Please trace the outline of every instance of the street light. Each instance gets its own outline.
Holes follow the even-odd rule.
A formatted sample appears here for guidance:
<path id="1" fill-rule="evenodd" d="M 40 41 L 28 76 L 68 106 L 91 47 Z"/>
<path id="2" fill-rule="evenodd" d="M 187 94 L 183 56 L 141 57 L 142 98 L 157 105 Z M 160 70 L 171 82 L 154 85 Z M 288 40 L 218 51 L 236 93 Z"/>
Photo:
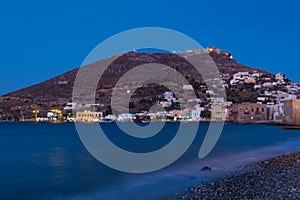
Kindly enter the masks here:
<path id="1" fill-rule="evenodd" d="M 37 116 L 39 112 L 39 110 L 34 110 L 32 111 L 35 115 L 35 119 L 37 120 Z"/>
<path id="2" fill-rule="evenodd" d="M 62 110 L 58 109 L 54 109 L 50 110 L 54 113 L 54 117 L 57 117 L 58 120 L 60 116 L 61 118 L 62 116 Z"/>

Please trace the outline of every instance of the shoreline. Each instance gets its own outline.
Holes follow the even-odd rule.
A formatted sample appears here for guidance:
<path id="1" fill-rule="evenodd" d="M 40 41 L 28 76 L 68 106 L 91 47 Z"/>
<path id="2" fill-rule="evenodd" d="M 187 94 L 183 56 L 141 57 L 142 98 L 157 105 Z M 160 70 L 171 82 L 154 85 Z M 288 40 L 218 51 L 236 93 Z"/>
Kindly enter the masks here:
<path id="1" fill-rule="evenodd" d="M 244 199 L 300 199 L 300 151 L 294 153 L 290 153 L 250 164 L 242 167 L 238 170 L 222 178 L 209 182 L 204 182 L 196 186 L 193 186 L 188 189 L 179 197 L 176 199 Z"/>
<path id="2" fill-rule="evenodd" d="M 300 128 L 300 125 L 292 125 L 281 123 L 275 123 L 271 121 L 255 122 L 243 123 L 239 122 L 221 121 L 187 121 L 189 120 L 183 121 L 162 121 L 154 120 L 150 122 L 159 123 L 163 122 L 166 123 L 201 123 L 205 124 L 214 123 L 235 124 L 242 124 L 240 125 L 247 124 L 263 124 L 273 126 L 282 126 L 291 127 L 291 126 L 295 127 L 299 126 Z M 67 121 L 69 120 L 61 121 L 37 121 L 33 120 L 19 121 L 8 121 L 2 120 L 4 121 L 0 121 L 0 123 L 107 123 L 109 122 L 101 121 L 93 122 L 75 121 Z M 109 121 L 112 122 L 125 123 L 129 122 L 133 122 L 134 121 Z M 145 123 L 143 122 L 134 122 L 136 123 Z M 149 122 L 144 122 L 147 123 Z"/>
<path id="3" fill-rule="evenodd" d="M 281 130 L 300 130 L 300 125 L 292 125 L 280 123 L 267 122 L 251 123 L 243 123 L 231 122 L 211 121 L 151 121 L 151 123 L 197 123 L 201 124 L 220 123 L 224 123 L 224 125 L 228 124 L 245 125 L 261 125 L 276 126 L 281 127 Z M 0 124 L 5 123 L 32 123 L 36 124 L 40 123 L 44 124 L 46 123 L 51 124 L 74 123 L 81 123 L 85 124 L 98 123 L 102 124 L 111 123 L 130 123 L 133 121 L 120 121 L 102 122 L 103 121 L 95 122 L 88 122 L 76 121 L 78 122 L 72 121 L 57 121 L 53 122 L 47 121 L 0 121 Z M 147 124 L 149 123 L 138 122 L 143 124 Z"/>

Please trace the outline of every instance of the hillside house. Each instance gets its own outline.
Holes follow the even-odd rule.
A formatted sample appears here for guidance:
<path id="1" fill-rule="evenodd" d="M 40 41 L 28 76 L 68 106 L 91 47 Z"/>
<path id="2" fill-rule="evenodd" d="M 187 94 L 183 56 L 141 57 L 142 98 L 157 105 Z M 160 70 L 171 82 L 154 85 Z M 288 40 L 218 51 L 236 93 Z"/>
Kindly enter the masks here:
<path id="1" fill-rule="evenodd" d="M 266 82 L 264 83 L 263 83 L 262 87 L 272 87 L 273 85 L 273 83 L 271 82 Z"/>
<path id="2" fill-rule="evenodd" d="M 244 82 L 245 83 L 251 83 L 256 84 L 256 80 L 254 78 L 250 77 L 249 77 L 245 79 Z"/>

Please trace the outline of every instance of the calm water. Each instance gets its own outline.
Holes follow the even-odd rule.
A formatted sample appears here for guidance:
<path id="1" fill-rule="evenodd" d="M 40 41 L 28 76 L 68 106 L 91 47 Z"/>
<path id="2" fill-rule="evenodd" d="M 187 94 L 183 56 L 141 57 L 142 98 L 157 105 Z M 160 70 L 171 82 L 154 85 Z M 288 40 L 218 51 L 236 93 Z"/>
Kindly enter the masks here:
<path id="1" fill-rule="evenodd" d="M 74 124 L 68 123 L 64 124 L 22 123 L 0 123 L 0 199 L 134 199 L 155 199 L 174 198 L 177 193 L 183 193 L 184 189 L 205 180 L 221 176 L 247 163 L 289 152 L 300 150 L 300 131 L 292 131 L 282 130 L 278 127 L 263 125 L 226 125 L 218 143 L 212 152 L 204 159 L 198 159 L 197 155 L 207 128 L 208 124 L 201 124 L 196 139 L 189 149 L 180 159 L 170 166 L 160 171 L 144 174 L 129 174 L 116 171 L 104 166 L 90 155 L 82 144 L 76 132 Z M 145 152 L 161 148 L 173 138 L 178 125 L 174 123 L 167 124 L 160 134 L 150 139 L 134 139 L 120 133 L 114 123 L 108 123 L 101 126 L 109 132 L 109 138 L 123 148 L 137 152 Z M 213 168 L 213 172 L 203 172 L 199 170 L 204 166 L 209 166 Z"/>

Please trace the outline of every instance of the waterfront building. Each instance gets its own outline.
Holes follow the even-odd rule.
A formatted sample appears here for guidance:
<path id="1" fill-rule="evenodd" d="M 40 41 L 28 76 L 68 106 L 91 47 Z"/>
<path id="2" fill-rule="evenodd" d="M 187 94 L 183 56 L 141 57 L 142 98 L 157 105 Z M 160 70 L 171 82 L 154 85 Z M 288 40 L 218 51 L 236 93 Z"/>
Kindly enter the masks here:
<path id="1" fill-rule="evenodd" d="M 108 115 L 104 117 L 104 120 L 107 121 L 116 121 L 117 120 L 117 116 L 113 114 L 109 115 Z"/>
<path id="2" fill-rule="evenodd" d="M 211 117 L 211 121 L 226 121 L 228 112 L 228 109 L 220 105 L 213 105 L 211 109 L 212 114 Z"/>
<path id="3" fill-rule="evenodd" d="M 76 121 L 87 122 L 98 122 L 102 119 L 103 115 L 103 113 L 102 112 L 88 111 L 84 111 L 82 112 L 77 112 L 76 115 Z"/>
<path id="4" fill-rule="evenodd" d="M 235 105 L 236 107 L 236 115 L 234 118 L 236 122 L 241 123 L 250 123 L 263 122 L 267 121 L 267 107 L 265 104 L 247 103 L 244 103 Z"/>
<path id="5" fill-rule="evenodd" d="M 123 122 L 127 122 L 132 121 L 133 115 L 130 113 L 121 113 L 123 114 L 119 114 L 117 118 L 117 121 Z"/>
<path id="6" fill-rule="evenodd" d="M 300 99 L 292 99 L 294 100 L 289 100 L 285 101 L 285 105 L 284 112 L 285 113 L 284 122 L 287 125 L 300 125 Z"/>
<path id="7" fill-rule="evenodd" d="M 176 118 L 174 117 L 178 118 L 181 118 L 182 114 L 182 111 L 180 110 L 172 110 L 171 113 L 172 117 Z"/>
<path id="8" fill-rule="evenodd" d="M 279 106 L 276 104 L 272 103 L 268 103 L 267 106 L 267 120 L 270 121 L 275 121 L 275 117 L 279 110 Z"/>
<path id="9" fill-rule="evenodd" d="M 192 121 L 198 121 L 202 120 L 201 116 L 201 112 L 205 110 L 205 108 L 203 107 L 198 106 L 200 105 L 196 105 L 192 111 L 191 113 L 192 117 Z"/>

